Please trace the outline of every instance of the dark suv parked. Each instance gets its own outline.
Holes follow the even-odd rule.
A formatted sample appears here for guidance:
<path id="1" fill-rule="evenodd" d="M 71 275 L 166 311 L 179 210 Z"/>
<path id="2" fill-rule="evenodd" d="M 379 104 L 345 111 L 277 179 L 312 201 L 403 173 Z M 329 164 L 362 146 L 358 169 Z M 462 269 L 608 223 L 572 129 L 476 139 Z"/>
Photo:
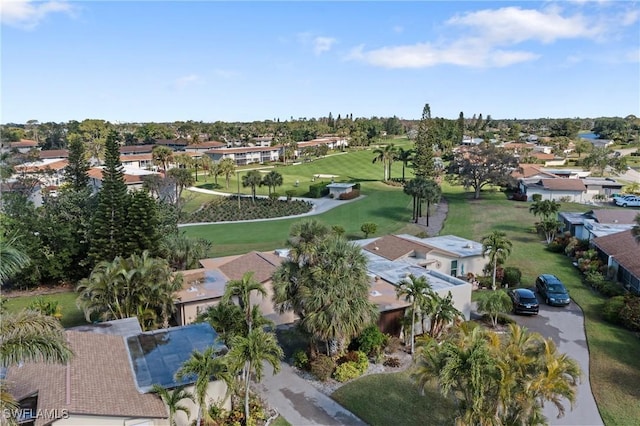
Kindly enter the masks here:
<path id="1" fill-rule="evenodd" d="M 522 288 L 515 289 L 511 289 L 508 293 L 513 303 L 513 312 L 517 314 L 530 314 L 537 315 L 539 310 L 539 305 L 535 294 L 531 290 Z"/>
<path id="2" fill-rule="evenodd" d="M 570 303 L 570 296 L 564 285 L 555 275 L 549 274 L 542 274 L 536 280 L 536 288 L 542 299 L 547 305 L 565 306 Z"/>

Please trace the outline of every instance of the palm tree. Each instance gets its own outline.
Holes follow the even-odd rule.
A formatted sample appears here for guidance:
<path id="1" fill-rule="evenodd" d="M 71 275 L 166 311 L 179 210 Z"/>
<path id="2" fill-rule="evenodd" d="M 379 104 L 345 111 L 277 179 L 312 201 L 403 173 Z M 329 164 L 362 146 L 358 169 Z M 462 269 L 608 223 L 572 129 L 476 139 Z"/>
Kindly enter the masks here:
<path id="1" fill-rule="evenodd" d="M 454 306 L 451 293 L 449 292 L 444 298 L 434 291 L 431 290 L 427 299 L 425 311 L 430 313 L 430 328 L 429 335 L 435 339 L 439 339 L 443 333 L 446 327 L 455 322 L 456 320 L 464 318 L 463 314 Z"/>
<path id="2" fill-rule="evenodd" d="M 259 186 L 262 181 L 262 178 L 260 172 L 256 170 L 252 170 L 242 177 L 242 183 L 243 187 L 251 187 L 252 195 L 252 199 L 255 203 L 256 191 L 256 187 Z"/>
<path id="3" fill-rule="evenodd" d="M 275 334 L 267 332 L 260 328 L 255 328 L 249 332 L 246 336 L 239 335 L 235 336 L 231 339 L 231 347 L 228 356 L 234 366 L 238 370 L 243 367 L 249 373 L 244 375 L 244 392 L 245 390 L 244 400 L 245 424 L 248 424 L 250 416 L 249 408 L 250 380 L 252 375 L 257 382 L 261 382 L 264 369 L 264 362 L 268 362 L 272 367 L 275 375 L 280 369 L 280 362 L 284 355 L 282 349 L 278 344 Z"/>
<path id="4" fill-rule="evenodd" d="M 498 263 L 504 262 L 511 252 L 512 242 L 506 238 L 506 234 L 501 231 L 493 231 L 492 233 L 482 238 L 482 243 L 483 257 L 489 255 L 489 265 L 493 268 L 492 283 L 492 289 L 496 290 L 496 272 Z"/>
<path id="5" fill-rule="evenodd" d="M 209 155 L 205 154 L 204 153 L 200 159 L 200 165 L 202 168 L 205 174 L 205 181 L 207 181 L 207 177 L 211 175 L 214 167 L 214 163 L 212 159 Z"/>
<path id="6" fill-rule="evenodd" d="M 494 328 L 497 326 L 499 314 L 511 311 L 512 307 L 512 301 L 506 292 L 501 290 L 499 291 L 494 291 L 486 293 L 482 293 L 477 302 L 477 311 L 483 313 L 487 313 L 490 317 Z"/>
<path id="7" fill-rule="evenodd" d="M 227 304 L 222 302 L 214 306 L 209 307 L 198 315 L 195 322 L 208 322 L 217 333 L 221 340 L 228 346 L 232 336 L 242 333 L 245 329 L 246 323 L 245 315 L 241 308 L 230 300 Z"/>
<path id="8" fill-rule="evenodd" d="M 263 297 L 267 294 L 265 287 L 253 278 L 254 272 L 246 272 L 240 280 L 231 280 L 226 284 L 224 294 L 222 298 L 222 303 L 228 303 L 232 297 L 236 296 L 241 309 L 245 312 L 245 319 L 249 332 L 251 332 L 252 326 L 252 315 L 251 294 L 254 292 Z"/>
<path id="9" fill-rule="evenodd" d="M 555 215 L 559 210 L 562 205 L 554 200 L 542 200 L 540 201 L 533 202 L 529 209 L 530 212 L 534 214 L 534 216 L 540 216 L 544 219 L 547 219 Z"/>
<path id="10" fill-rule="evenodd" d="M 152 158 L 155 165 L 161 166 L 165 174 L 169 165 L 173 160 L 173 151 L 171 148 L 164 146 L 155 146 L 152 151 Z"/>
<path id="11" fill-rule="evenodd" d="M 57 319 L 33 310 L 24 310 L 9 314 L 3 312 L 0 324 L 0 367 L 6 367 L 26 362 L 67 363 L 73 354 L 67 344 L 63 328 Z"/>
<path id="12" fill-rule="evenodd" d="M 24 252 L 17 248 L 17 236 L 6 237 L 4 233 L 0 233 L 0 285 L 4 285 L 8 279 L 25 267 L 30 263 L 30 259 Z"/>
<path id="13" fill-rule="evenodd" d="M 415 350 L 415 325 L 416 315 L 421 306 L 423 306 L 428 296 L 428 293 L 431 288 L 426 276 L 415 277 L 412 273 L 408 278 L 399 282 L 396 288 L 396 294 L 398 298 L 405 296 L 404 297 L 406 301 L 411 302 L 412 319 L 411 324 L 411 354 L 413 354 Z"/>
<path id="14" fill-rule="evenodd" d="M 421 204 L 422 200 L 427 201 L 426 216 L 426 226 L 429 226 L 430 206 L 433 203 L 437 203 L 440 201 L 442 192 L 440 186 L 433 180 L 426 180 L 422 181 L 422 178 L 420 178 L 419 193 L 418 192 L 419 198 L 418 202 L 419 204 L 419 210 L 421 210 Z"/>
<path id="15" fill-rule="evenodd" d="M 376 155 L 372 162 L 375 163 L 379 161 L 382 162 L 384 173 L 384 181 L 386 181 L 390 178 L 389 174 L 390 170 L 390 162 L 395 155 L 396 150 L 393 143 L 382 147 L 377 148 L 372 151 Z"/>
<path id="16" fill-rule="evenodd" d="M 170 426 L 176 426 L 175 415 L 180 411 L 184 412 L 188 418 L 190 415 L 190 410 L 185 405 L 181 405 L 180 402 L 186 399 L 194 402 L 194 398 L 192 394 L 184 389 L 184 386 L 179 387 L 171 391 L 159 385 L 155 384 L 152 387 L 152 392 L 157 394 L 164 402 L 169 412 L 169 422 Z"/>
<path id="17" fill-rule="evenodd" d="M 198 412 L 196 425 L 200 425 L 200 421 L 204 415 L 208 417 L 208 410 L 206 410 L 206 393 L 210 380 L 223 380 L 227 386 L 228 392 L 233 388 L 234 380 L 234 371 L 230 368 L 226 358 L 221 356 L 220 352 L 212 347 L 208 347 L 202 352 L 194 351 L 189 359 L 185 361 L 176 373 L 175 379 L 181 381 L 185 379 L 195 378 L 195 396 L 198 407 Z"/>
<path id="18" fill-rule="evenodd" d="M 276 186 L 281 186 L 283 183 L 283 178 L 281 174 L 274 170 L 272 170 L 262 178 L 262 182 L 261 185 L 266 185 L 268 188 L 269 194 L 271 194 L 272 190 L 275 192 Z"/>
<path id="19" fill-rule="evenodd" d="M 229 189 L 230 181 L 231 176 L 236 172 L 236 167 L 235 163 L 232 159 L 228 158 L 223 158 L 217 165 L 217 173 L 225 177 L 226 184 L 226 188 Z"/>
<path id="20" fill-rule="evenodd" d="M 404 183 L 405 179 L 405 168 L 409 167 L 408 166 L 408 164 L 413 158 L 414 150 L 411 149 L 405 150 L 403 148 L 399 147 L 397 151 L 397 153 L 395 159 L 401 162 L 402 162 L 402 180 Z"/>
<path id="21" fill-rule="evenodd" d="M 161 256 L 167 260 L 172 269 L 181 271 L 189 269 L 193 269 L 197 268 L 199 264 L 199 260 L 205 258 L 208 254 L 212 246 L 211 242 L 207 240 L 199 238 L 188 238 L 185 233 L 180 233 L 173 233 L 166 235 L 160 244 L 160 250 Z"/>

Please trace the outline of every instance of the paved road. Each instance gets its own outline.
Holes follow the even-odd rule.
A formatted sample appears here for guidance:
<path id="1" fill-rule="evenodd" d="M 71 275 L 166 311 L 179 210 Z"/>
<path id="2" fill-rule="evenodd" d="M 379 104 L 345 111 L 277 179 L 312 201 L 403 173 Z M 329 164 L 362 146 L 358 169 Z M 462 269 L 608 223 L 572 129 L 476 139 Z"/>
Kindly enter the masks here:
<path id="1" fill-rule="evenodd" d="M 355 426 L 366 426 L 366 423 L 361 420 L 328 396 L 321 392 L 310 383 L 298 376 L 291 366 L 283 362 L 279 373 L 273 376 L 271 366 L 265 366 L 265 374 L 261 383 L 257 384 L 257 389 L 270 406 L 275 409 L 290 423 L 294 426 L 338 426 L 342 425 Z"/>
<path id="2" fill-rule="evenodd" d="M 572 412 L 569 404 L 566 400 L 564 404 L 566 411 L 564 417 L 557 419 L 557 411 L 553 404 L 547 403 L 544 409 L 544 414 L 547 418 L 550 425 L 562 425 L 599 426 L 603 424 L 592 393 L 589 378 L 589 353 L 585 335 L 583 314 L 579 306 L 572 302 L 568 307 L 550 307 L 541 302 L 539 315 L 535 316 L 512 316 L 517 323 L 548 338 L 552 338 L 559 351 L 567 354 L 578 362 L 583 372 L 582 381 L 578 387 L 576 403 Z"/>

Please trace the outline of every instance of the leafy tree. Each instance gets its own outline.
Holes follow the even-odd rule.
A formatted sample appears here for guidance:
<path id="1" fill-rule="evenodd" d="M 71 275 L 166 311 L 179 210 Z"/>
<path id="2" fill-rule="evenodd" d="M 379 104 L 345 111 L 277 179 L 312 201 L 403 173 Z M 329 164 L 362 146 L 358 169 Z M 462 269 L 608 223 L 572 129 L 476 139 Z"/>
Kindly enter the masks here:
<path id="1" fill-rule="evenodd" d="M 404 297 L 406 301 L 411 302 L 412 321 L 411 322 L 411 354 L 415 353 L 415 329 L 416 315 L 424 304 L 429 296 L 429 291 L 431 288 L 426 276 L 415 277 L 412 273 L 408 278 L 398 283 L 396 290 L 397 298 Z"/>
<path id="2" fill-rule="evenodd" d="M 244 391 L 245 389 L 244 401 L 245 424 L 249 424 L 250 414 L 249 407 L 250 385 L 251 377 L 254 377 L 259 383 L 262 379 L 265 362 L 272 366 L 274 374 L 280 371 L 280 362 L 284 355 L 282 349 L 278 344 L 277 338 L 274 333 L 266 332 L 260 328 L 256 328 L 248 332 L 247 336 L 237 335 L 231 338 L 231 346 L 228 356 L 234 366 L 238 369 L 242 366 L 249 373 L 244 375 Z"/>
<path id="3" fill-rule="evenodd" d="M 76 135 L 69 135 L 69 149 L 68 164 L 65 169 L 65 181 L 74 191 L 78 192 L 87 188 L 89 181 L 88 171 L 90 167 L 86 157 L 84 144 L 80 136 Z"/>
<path id="4" fill-rule="evenodd" d="M 583 166 L 589 170 L 594 170 L 595 174 L 602 176 L 607 168 L 610 167 L 614 173 L 622 173 L 626 168 L 626 157 L 621 156 L 617 157 L 613 156 L 613 152 L 609 148 L 603 147 L 594 147 L 588 156 L 583 161 Z"/>
<path id="5" fill-rule="evenodd" d="M 361 227 L 361 231 L 365 234 L 365 239 L 366 237 L 367 239 L 370 234 L 374 234 L 377 230 L 377 224 L 376 224 L 372 222 L 365 222 L 367 223 L 363 223 Z"/>
<path id="6" fill-rule="evenodd" d="M 0 285 L 3 285 L 14 275 L 29 264 L 31 260 L 28 255 L 18 248 L 17 243 L 18 235 L 8 236 L 3 232 L 0 232 Z"/>
<path id="7" fill-rule="evenodd" d="M 194 402 L 194 396 L 189 392 L 184 389 L 184 386 L 177 387 L 171 391 L 159 385 L 155 384 L 152 387 L 152 392 L 157 394 L 163 401 L 167 407 L 169 412 L 169 426 L 176 426 L 175 416 L 180 411 L 184 412 L 188 418 L 190 415 L 190 411 L 187 406 L 179 404 L 185 399 Z"/>
<path id="8" fill-rule="evenodd" d="M 182 207 L 182 195 L 185 188 L 192 186 L 195 182 L 194 178 L 190 171 L 186 169 L 178 168 L 173 168 L 168 171 L 167 175 L 173 182 L 175 186 L 176 201 L 176 205 L 180 208 Z"/>
<path id="9" fill-rule="evenodd" d="M 212 347 L 208 347 L 202 352 L 195 350 L 187 361 L 185 361 L 176 373 L 176 379 L 179 380 L 195 376 L 195 396 L 198 406 L 198 413 L 195 425 L 199 425 L 203 416 L 206 420 L 208 416 L 208 411 L 206 408 L 206 397 L 208 385 L 211 380 L 223 380 L 226 384 L 228 389 L 232 389 L 234 382 L 234 372 L 230 367 L 226 358 Z"/>
<path id="10" fill-rule="evenodd" d="M 579 159 L 583 153 L 591 151 L 593 147 L 591 143 L 586 140 L 582 139 L 579 139 L 574 142 L 574 149 L 576 153 L 578 153 Z"/>
<path id="11" fill-rule="evenodd" d="M 414 172 L 417 177 L 430 178 L 435 178 L 437 175 L 434 159 L 434 152 L 437 142 L 434 137 L 435 136 L 432 128 L 433 122 L 431 116 L 431 112 L 429 104 L 425 104 L 419 125 L 415 143 L 415 152 L 413 162 Z"/>
<path id="12" fill-rule="evenodd" d="M 122 227 L 127 221 L 126 214 L 129 198 L 124 178 L 123 168 L 119 158 L 119 151 L 116 139 L 116 135 L 113 131 L 108 134 L 105 146 L 105 165 L 102 171 L 102 185 L 98 194 L 98 205 L 91 224 L 90 237 L 91 244 L 89 255 L 94 264 L 104 260 L 111 260 L 118 256 L 123 254 L 127 236 L 122 231 Z"/>
<path id="13" fill-rule="evenodd" d="M 405 179 L 405 168 L 409 165 L 407 164 L 413 160 L 414 150 L 411 149 L 405 150 L 403 148 L 399 147 L 397 151 L 396 158 L 398 161 L 402 162 L 402 180 L 404 183 Z"/>
<path id="14" fill-rule="evenodd" d="M 533 213 L 535 217 L 536 216 L 540 216 L 544 219 L 548 219 L 554 217 L 558 212 L 561 206 L 560 204 L 554 200 L 541 200 L 533 202 L 529 208 L 529 212 Z"/>
<path id="15" fill-rule="evenodd" d="M 539 232 L 543 233 L 547 244 L 550 244 L 553 240 L 558 231 L 563 223 L 554 218 L 550 217 L 544 219 L 539 223 L 537 224 L 537 228 Z"/>
<path id="16" fill-rule="evenodd" d="M 506 234 L 501 231 L 493 231 L 492 233 L 482 238 L 482 243 L 483 257 L 488 256 L 489 258 L 489 265 L 493 268 L 492 281 L 492 289 L 496 290 L 496 272 L 498 263 L 503 263 L 510 254 L 512 245 L 511 241 L 506 238 Z"/>
<path id="17" fill-rule="evenodd" d="M 152 158 L 155 165 L 161 166 L 163 171 L 166 173 L 168 169 L 169 164 L 174 161 L 174 153 L 172 149 L 165 146 L 160 145 L 154 147 L 152 151 Z"/>
<path id="18" fill-rule="evenodd" d="M 278 172 L 274 170 L 272 170 L 262 178 L 261 186 L 262 184 L 268 187 L 269 196 L 272 191 L 272 187 L 274 192 L 277 186 L 281 186 L 283 183 L 283 179 L 282 175 Z"/>
<path id="19" fill-rule="evenodd" d="M 389 180 L 390 176 L 390 164 L 396 152 L 396 149 L 393 144 L 389 144 L 375 149 L 372 151 L 375 156 L 372 163 L 381 162 L 383 166 L 384 176 L 384 181 Z"/>
<path id="20" fill-rule="evenodd" d="M 256 191 L 256 187 L 259 186 L 262 181 L 262 178 L 260 172 L 256 170 L 252 170 L 245 174 L 242 178 L 242 183 L 243 187 L 251 187 L 252 195 L 252 199 L 255 203 Z"/>
<path id="21" fill-rule="evenodd" d="M 466 188 L 473 188 L 475 193 L 474 198 L 479 199 L 482 188 L 488 185 L 504 185 L 509 182 L 511 172 L 518 167 L 518 161 L 511 153 L 502 149 L 486 143 L 473 147 L 457 152 L 450 164 L 447 179 L 453 183 L 460 183 Z"/>
<path id="22" fill-rule="evenodd" d="M 512 301 L 506 292 L 502 290 L 495 290 L 497 291 L 486 292 L 482 293 L 478 299 L 477 304 L 478 302 L 477 308 L 479 313 L 487 313 L 491 319 L 493 327 L 496 327 L 498 323 L 499 314 L 511 312 L 512 306 Z"/>

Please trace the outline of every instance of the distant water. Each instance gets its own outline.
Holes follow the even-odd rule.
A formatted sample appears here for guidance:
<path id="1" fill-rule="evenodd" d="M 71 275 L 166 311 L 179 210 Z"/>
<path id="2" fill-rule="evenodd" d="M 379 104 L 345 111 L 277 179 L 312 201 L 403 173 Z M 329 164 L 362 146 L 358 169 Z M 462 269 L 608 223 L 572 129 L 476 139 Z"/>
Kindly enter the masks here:
<path id="1" fill-rule="evenodd" d="M 598 135 L 592 132 L 587 132 L 589 133 L 580 133 L 579 136 L 580 138 L 592 140 L 598 139 Z"/>

